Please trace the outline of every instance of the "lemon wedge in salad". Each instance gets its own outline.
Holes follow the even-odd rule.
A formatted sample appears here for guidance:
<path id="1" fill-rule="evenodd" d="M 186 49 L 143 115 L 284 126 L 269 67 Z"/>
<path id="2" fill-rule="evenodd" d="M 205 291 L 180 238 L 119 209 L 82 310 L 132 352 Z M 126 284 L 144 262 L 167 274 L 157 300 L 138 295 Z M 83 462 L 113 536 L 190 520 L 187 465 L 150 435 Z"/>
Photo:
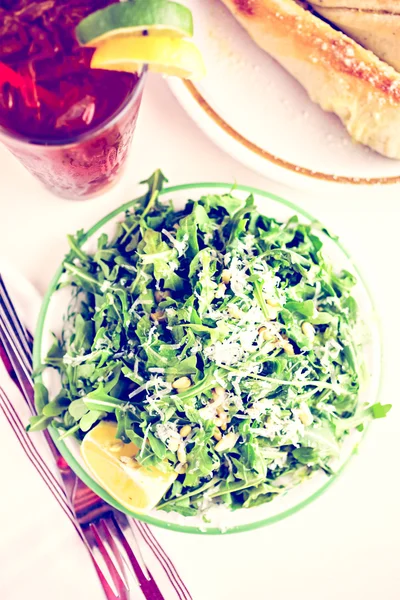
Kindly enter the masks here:
<path id="1" fill-rule="evenodd" d="M 199 79 L 205 75 L 205 67 L 201 53 L 197 46 L 191 41 L 179 38 L 153 37 L 117 37 L 109 40 L 97 48 L 92 58 L 91 67 L 101 69 L 131 72 L 141 72 L 144 65 L 148 65 L 148 70 L 187 79 Z"/>
<path id="2" fill-rule="evenodd" d="M 125 444 L 116 438 L 117 428 L 116 424 L 109 421 L 101 421 L 97 426 L 86 434 L 81 446 L 81 454 L 87 466 L 100 485 L 125 508 L 135 513 L 147 513 L 155 507 L 178 476 L 175 472 L 164 472 L 154 467 L 143 467 L 135 458 L 140 450 L 133 443 Z"/>

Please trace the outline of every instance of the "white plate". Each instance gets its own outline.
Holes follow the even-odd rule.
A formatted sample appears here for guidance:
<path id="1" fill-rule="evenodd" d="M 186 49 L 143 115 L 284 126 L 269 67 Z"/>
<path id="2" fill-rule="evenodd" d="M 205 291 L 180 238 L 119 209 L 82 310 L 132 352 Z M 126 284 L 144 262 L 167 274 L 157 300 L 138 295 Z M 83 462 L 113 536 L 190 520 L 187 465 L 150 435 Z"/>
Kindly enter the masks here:
<path id="1" fill-rule="evenodd" d="M 153 511 L 148 515 L 131 515 L 155 525 L 186 532 L 219 533 L 223 531 L 244 531 L 275 522 L 292 514 L 319 496 L 334 480 L 321 473 L 316 473 L 313 477 L 271 502 L 257 507 L 230 512 L 223 507 L 218 508 L 210 515 L 211 521 L 205 524 L 201 517 L 183 517 L 175 513 L 167 513 L 163 511 Z M 380 379 L 381 346 L 375 311 L 368 293 L 359 276 L 353 295 L 358 302 L 360 315 L 367 329 L 363 348 L 366 377 L 360 390 L 360 401 L 370 404 L 376 400 Z M 61 274 L 60 268 L 45 296 L 35 337 L 34 366 L 36 370 L 44 360 L 54 340 L 53 333 L 60 336 L 72 291 L 69 286 L 56 290 Z M 296 213 L 302 222 L 309 223 L 314 219 L 291 203 L 255 189 L 238 186 L 234 194 L 240 197 L 246 197 L 252 192 L 259 210 L 263 213 L 284 221 Z M 56 441 L 59 449 L 71 467 L 84 482 L 108 502 L 123 511 L 127 512 L 97 484 L 88 472 L 81 458 L 77 441 L 67 437 L 65 442 Z M 181 209 L 189 198 L 195 200 L 208 193 L 222 193 L 231 191 L 231 186 L 217 183 L 178 186 L 161 192 L 166 201 L 172 199 L 176 208 Z M 118 222 L 122 220 L 127 205 L 123 205 L 92 228 L 84 247 L 88 252 L 95 252 L 98 236 L 104 232 L 112 235 Z M 323 233 L 318 233 L 324 243 L 325 253 L 337 270 L 345 269 L 354 272 L 355 268 L 344 249 L 339 244 Z M 336 466 L 338 473 L 345 466 L 361 436 L 355 431 L 344 446 Z M 55 369 L 44 369 L 43 378 L 52 398 L 59 392 L 60 379 Z"/>
<path id="2" fill-rule="evenodd" d="M 195 26 L 195 40 L 203 53 L 207 69 L 207 76 L 201 82 L 194 84 L 170 78 L 170 87 L 185 109 L 203 131 L 228 153 L 249 167 L 265 176 L 286 184 L 304 189 L 319 189 L 336 188 L 341 184 L 357 188 L 370 186 L 374 183 L 386 183 L 390 187 L 400 179 L 400 162 L 383 157 L 363 146 L 354 144 L 337 117 L 324 111 L 311 101 L 302 87 L 277 63 L 256 45 L 219 0 L 183 0 L 193 11 Z"/>

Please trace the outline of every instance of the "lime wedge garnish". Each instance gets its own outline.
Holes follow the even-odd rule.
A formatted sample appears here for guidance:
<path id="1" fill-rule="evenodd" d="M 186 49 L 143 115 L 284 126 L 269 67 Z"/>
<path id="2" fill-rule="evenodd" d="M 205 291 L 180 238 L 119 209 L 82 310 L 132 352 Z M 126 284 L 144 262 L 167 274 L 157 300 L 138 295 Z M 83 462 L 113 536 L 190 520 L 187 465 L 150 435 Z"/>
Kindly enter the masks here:
<path id="1" fill-rule="evenodd" d="M 80 22 L 76 30 L 77 39 L 82 45 L 97 47 L 112 37 L 124 35 L 129 36 L 141 36 L 145 31 L 149 36 L 160 35 L 171 37 L 193 37 L 193 22 L 191 10 L 181 4 L 167 0 L 131 0 L 127 2 L 113 4 L 101 10 L 96 11 Z"/>
<path id="2" fill-rule="evenodd" d="M 199 79 L 205 75 L 205 68 L 201 52 L 193 42 L 179 38 L 155 36 L 137 37 L 125 37 L 121 36 L 110 39 L 99 46 L 92 57 L 91 68 L 131 72 L 141 72 L 143 66 L 147 64 L 149 70 L 186 79 Z"/>

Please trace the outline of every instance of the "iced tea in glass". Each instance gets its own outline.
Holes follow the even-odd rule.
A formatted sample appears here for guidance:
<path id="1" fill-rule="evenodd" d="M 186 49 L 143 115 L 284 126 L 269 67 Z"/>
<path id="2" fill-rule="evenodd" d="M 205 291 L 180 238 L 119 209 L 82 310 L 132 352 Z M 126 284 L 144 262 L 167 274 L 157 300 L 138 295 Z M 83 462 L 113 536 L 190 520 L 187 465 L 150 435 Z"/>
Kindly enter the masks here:
<path id="1" fill-rule="evenodd" d="M 80 47 L 75 36 L 75 29 L 80 20 L 92 12 L 113 3 L 113 0 L 0 0 L 0 140 L 19 158 L 26 168 L 56 194 L 69 198 L 83 199 L 98 194 L 117 179 L 127 155 L 138 115 L 143 86 L 143 77 L 125 73 L 91 69 L 89 64 L 94 50 Z"/>

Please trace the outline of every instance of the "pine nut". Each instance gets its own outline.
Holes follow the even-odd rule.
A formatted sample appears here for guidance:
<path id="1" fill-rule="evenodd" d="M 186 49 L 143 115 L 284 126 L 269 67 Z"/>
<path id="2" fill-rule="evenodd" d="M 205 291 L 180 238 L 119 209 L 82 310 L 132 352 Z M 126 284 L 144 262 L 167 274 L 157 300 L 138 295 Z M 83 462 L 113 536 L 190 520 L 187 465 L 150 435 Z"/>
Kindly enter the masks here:
<path id="1" fill-rule="evenodd" d="M 189 377 L 185 376 L 179 378 L 172 383 L 172 387 L 178 391 L 182 391 L 187 389 L 191 387 L 192 383 Z"/>
<path id="2" fill-rule="evenodd" d="M 217 427 L 221 427 L 222 426 L 224 422 L 221 418 L 217 417 L 216 417 L 213 422 L 214 422 L 214 423 Z"/>
<path id="3" fill-rule="evenodd" d="M 156 322 L 160 322 L 165 321 L 166 317 L 165 313 L 162 311 L 161 311 L 158 310 L 150 314 L 152 320 Z"/>
<path id="4" fill-rule="evenodd" d="M 214 431 L 213 436 L 216 441 L 220 441 L 222 438 L 222 434 L 219 428 L 217 427 L 215 427 Z"/>
<path id="5" fill-rule="evenodd" d="M 268 305 L 274 308 L 278 308 L 280 307 L 280 303 L 274 300 L 268 299 L 267 302 Z"/>
<path id="6" fill-rule="evenodd" d="M 294 355 L 294 349 L 293 345 L 289 342 L 285 340 L 284 341 L 282 344 L 282 347 L 284 351 L 287 355 L 292 356 Z"/>
<path id="7" fill-rule="evenodd" d="M 220 386 L 216 386 L 216 387 L 212 392 L 211 394 L 214 406 L 215 405 L 220 405 L 226 397 L 226 393 L 225 389 Z"/>
<path id="8" fill-rule="evenodd" d="M 225 396 L 226 392 L 225 388 L 224 388 L 221 386 L 217 385 L 213 390 L 213 393 L 217 396 Z"/>
<path id="9" fill-rule="evenodd" d="M 230 281 L 232 276 L 231 272 L 227 269 L 224 269 L 221 274 L 221 280 L 223 284 L 228 284 Z"/>
<path id="10" fill-rule="evenodd" d="M 180 440 L 176 438 L 170 438 L 168 442 L 168 448 L 171 452 L 176 453 L 180 444 Z"/>
<path id="11" fill-rule="evenodd" d="M 219 418 L 226 422 L 228 421 L 228 414 L 222 407 L 218 407 L 216 410 L 217 414 L 218 414 Z"/>
<path id="12" fill-rule="evenodd" d="M 154 294 L 156 302 L 158 303 L 167 298 L 171 297 L 171 292 L 167 290 L 163 291 L 158 291 L 157 289 Z"/>
<path id="13" fill-rule="evenodd" d="M 179 463 L 175 468 L 175 472 L 179 474 L 185 474 L 188 468 L 188 464 L 183 464 Z"/>
<path id="14" fill-rule="evenodd" d="M 187 457 L 184 445 L 181 443 L 178 448 L 177 453 L 177 457 L 179 461 L 181 464 L 185 464 L 187 459 Z"/>
<path id="15" fill-rule="evenodd" d="M 128 467 L 131 468 L 136 468 L 137 464 L 137 462 L 131 457 L 125 456 L 121 456 L 119 460 Z"/>
<path id="16" fill-rule="evenodd" d="M 271 306 L 268 307 L 268 312 L 269 320 L 272 321 L 276 320 L 278 315 L 278 309 Z"/>
<path id="17" fill-rule="evenodd" d="M 300 420 L 304 426 L 308 426 L 312 424 L 313 420 L 313 416 L 308 406 L 305 402 L 301 402 L 300 407 L 298 412 L 298 416 Z"/>
<path id="18" fill-rule="evenodd" d="M 222 431 L 226 431 L 227 429 L 227 423 L 225 422 L 223 422 L 220 427 Z"/>
<path id="19" fill-rule="evenodd" d="M 115 453 L 119 452 L 124 446 L 123 442 L 119 440 L 111 444 L 110 444 L 109 448 L 110 452 Z"/>
<path id="20" fill-rule="evenodd" d="M 238 306 L 234 304 L 230 304 L 228 307 L 228 313 L 232 318 L 236 319 L 240 319 L 242 318 L 244 313 L 243 312 Z"/>
<path id="21" fill-rule="evenodd" d="M 226 290 L 227 289 L 225 284 L 223 283 L 219 283 L 215 292 L 215 298 L 220 299 L 224 297 Z"/>
<path id="22" fill-rule="evenodd" d="M 312 324 L 308 322 L 303 322 L 301 326 L 302 331 L 306 338 L 311 342 L 313 342 L 315 338 L 315 330 Z"/>
<path id="23" fill-rule="evenodd" d="M 215 449 L 217 452 L 221 452 L 232 449 L 235 445 L 238 439 L 239 435 L 232 432 L 223 436 L 221 440 L 217 442 L 216 446 L 215 444 Z"/>
<path id="24" fill-rule="evenodd" d="M 265 341 L 276 341 L 276 337 L 271 333 L 269 329 L 263 326 L 258 329 L 259 337 L 259 339 Z"/>
<path id="25" fill-rule="evenodd" d="M 182 427 L 179 432 L 182 438 L 184 438 L 188 436 L 191 433 L 192 429 L 190 425 L 186 425 Z"/>

